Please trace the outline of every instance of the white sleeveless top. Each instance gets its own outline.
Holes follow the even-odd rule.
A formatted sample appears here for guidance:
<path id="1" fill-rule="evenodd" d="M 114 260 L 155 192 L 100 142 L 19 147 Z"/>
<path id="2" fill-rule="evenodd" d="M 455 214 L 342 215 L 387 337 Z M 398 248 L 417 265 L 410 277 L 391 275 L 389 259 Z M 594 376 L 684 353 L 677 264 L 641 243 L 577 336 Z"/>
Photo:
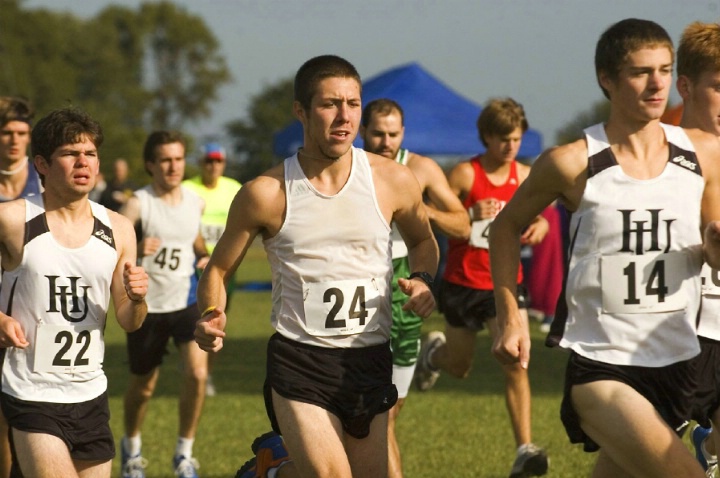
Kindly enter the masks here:
<path id="1" fill-rule="evenodd" d="M 408 256 L 408 249 L 399 231 L 393 222 L 391 235 L 392 241 L 392 258 L 394 259 L 403 258 Z M 408 157 L 410 152 L 406 149 L 400 149 L 396 158 L 395 161 L 403 165 L 407 166 Z"/>
<path id="2" fill-rule="evenodd" d="M 141 263 L 149 277 L 148 291 L 145 298 L 149 313 L 165 313 L 178 311 L 196 303 L 196 287 L 194 242 L 200 231 L 202 208 L 201 197 L 182 185 L 182 202 L 177 205 L 172 205 L 156 196 L 151 184 L 134 192 L 140 202 L 142 237 L 156 237 L 161 239 L 160 248 L 152 255 L 141 258 Z"/>
<path id="3" fill-rule="evenodd" d="M 110 297 L 110 286 L 118 258 L 112 231 L 106 208 L 90 201 L 95 222 L 93 232 L 84 245 L 78 248 L 70 249 L 58 244 L 49 231 L 41 196 L 35 196 L 25 200 L 26 208 L 25 239 L 22 261 L 13 271 L 3 271 L 3 285 L 0 291 L 0 307 L 3 312 L 19 321 L 30 345 L 25 350 L 13 347 L 5 349 L 2 367 L 2 391 L 21 400 L 61 403 L 78 403 L 96 398 L 107 389 L 107 379 L 102 368 L 105 348 L 103 336 Z"/>
<path id="4" fill-rule="evenodd" d="M 720 341 L 720 271 L 716 269 L 712 269 L 705 263 L 702 268 L 701 281 L 702 279 L 702 302 L 700 316 L 697 333 L 700 336 L 718 341 Z"/>
<path id="5" fill-rule="evenodd" d="M 271 322 L 279 333 L 296 341 L 317 346 L 345 348 L 370 346 L 386 342 L 389 338 L 391 319 L 391 298 L 390 283 L 392 276 L 390 248 L 390 229 L 378 205 L 370 166 L 364 150 L 353 148 L 351 171 L 347 182 L 337 194 L 330 196 L 318 192 L 304 174 L 295 155 L 286 159 L 284 163 L 286 202 L 285 220 L 278 233 L 264 242 L 273 277 Z"/>
<path id="6" fill-rule="evenodd" d="M 695 325 L 700 303 L 700 272 L 702 261 L 700 213 L 704 182 L 692 143 L 681 128 L 663 125 L 670 151 L 667 164 L 660 175 L 648 180 L 639 180 L 626 175 L 618 164 L 609 146 L 603 124 L 585 130 L 588 146 L 588 178 L 578 210 L 572 214 L 570 227 L 571 255 L 566 286 L 567 319 L 560 345 L 590 359 L 621 365 L 659 367 L 691 358 L 700 352 L 695 332 Z"/>

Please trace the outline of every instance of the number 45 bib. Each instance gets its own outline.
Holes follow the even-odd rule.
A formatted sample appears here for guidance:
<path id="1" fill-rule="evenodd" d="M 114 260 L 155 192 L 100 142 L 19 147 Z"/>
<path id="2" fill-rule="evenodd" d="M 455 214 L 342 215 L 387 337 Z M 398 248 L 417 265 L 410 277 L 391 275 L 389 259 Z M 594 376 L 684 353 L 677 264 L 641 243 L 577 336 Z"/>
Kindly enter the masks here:
<path id="1" fill-rule="evenodd" d="M 608 313 L 653 313 L 680 310 L 685 308 L 688 299 L 681 288 L 683 280 L 690 275 L 687 256 L 680 252 L 672 252 L 664 254 L 620 255 L 603 256 L 601 260 L 601 279 L 603 310 Z"/>
<path id="2" fill-rule="evenodd" d="M 304 307 L 307 332 L 315 336 L 330 336 L 358 334 L 364 331 L 375 331 L 380 327 L 375 319 L 381 299 L 381 294 L 387 287 L 383 281 L 376 279 L 356 280 L 333 281 L 318 283 L 303 283 Z"/>
<path id="3" fill-rule="evenodd" d="M 75 326 L 38 324 L 35 341 L 34 366 L 34 372 L 65 373 L 76 373 L 94 371 L 100 368 L 102 360 L 101 351 L 102 335 L 99 325 L 85 326 Z"/>

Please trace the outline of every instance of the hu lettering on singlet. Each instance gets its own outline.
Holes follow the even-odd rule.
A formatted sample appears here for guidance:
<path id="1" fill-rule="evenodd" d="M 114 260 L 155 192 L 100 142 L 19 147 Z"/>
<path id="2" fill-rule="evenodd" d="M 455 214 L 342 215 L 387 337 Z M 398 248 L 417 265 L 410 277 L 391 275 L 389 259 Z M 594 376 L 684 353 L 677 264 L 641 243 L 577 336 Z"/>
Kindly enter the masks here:
<path id="1" fill-rule="evenodd" d="M 664 232 L 664 252 L 669 252 L 671 244 L 671 224 L 677 219 L 661 219 L 662 209 L 648 209 L 644 211 L 632 210 L 618 210 L 622 214 L 623 222 L 623 238 L 621 252 L 633 252 L 638 255 L 646 252 L 661 251 L 661 231 Z"/>
<path id="2" fill-rule="evenodd" d="M 89 285 L 79 285 L 80 277 L 73 277 L 47 276 L 49 287 L 49 307 L 47 312 L 52 313 L 60 312 L 65 319 L 70 322 L 75 323 L 83 321 L 87 317 L 88 311 L 88 303 L 87 298 Z"/>

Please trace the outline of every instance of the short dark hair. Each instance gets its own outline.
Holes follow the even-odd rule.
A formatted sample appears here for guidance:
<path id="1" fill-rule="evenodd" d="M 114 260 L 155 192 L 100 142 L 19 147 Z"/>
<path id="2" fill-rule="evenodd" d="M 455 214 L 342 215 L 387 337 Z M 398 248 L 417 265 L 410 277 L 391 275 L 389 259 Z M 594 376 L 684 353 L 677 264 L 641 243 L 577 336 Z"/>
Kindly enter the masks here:
<path id="1" fill-rule="evenodd" d="M 362 115 L 361 123 L 363 127 L 367 127 L 373 115 L 376 114 L 386 116 L 395 111 L 399 113 L 401 121 L 401 125 L 404 125 L 404 112 L 401 106 L 394 100 L 387 98 L 381 98 L 372 101 L 367 104 L 363 110 Z"/>
<path id="2" fill-rule="evenodd" d="M 143 150 L 143 158 L 145 165 L 145 169 L 148 174 L 151 174 L 147 167 L 146 163 L 155 161 L 155 151 L 158 146 L 175 143 L 179 143 L 186 147 L 186 140 L 184 136 L 181 132 L 173 130 L 159 130 L 151 133 L 146 140 Z"/>
<path id="3" fill-rule="evenodd" d="M 313 58 L 305 62 L 299 69 L 296 74 L 294 81 L 294 100 L 299 102 L 305 111 L 309 110 L 312 100 L 319 82 L 327 78 L 350 78 L 355 79 L 362 90 L 362 85 L 360 76 L 355 67 L 348 61 L 338 56 L 332 55 L 321 55 Z"/>
<path id="4" fill-rule="evenodd" d="M 694 22 L 684 29 L 677 51 L 677 74 L 688 77 L 693 83 L 699 79 L 700 75 L 706 72 L 720 72 L 720 23 L 710 23 Z"/>
<path id="5" fill-rule="evenodd" d="M 69 107 L 53 111 L 38 121 L 31 134 L 31 149 L 33 156 L 40 156 L 49 161 L 52 155 L 58 147 L 79 142 L 85 137 L 90 140 L 98 150 L 103 143 L 104 137 L 100 124 L 84 111 L 74 107 Z"/>
<path id="6" fill-rule="evenodd" d="M 487 136 L 505 136 L 511 134 L 516 128 L 520 128 L 523 133 L 529 128 L 529 125 L 522 105 L 511 98 L 496 98 L 489 101 L 482 110 L 477 120 L 477 127 L 480 139 L 484 146 L 487 146 L 486 139 Z"/>
<path id="7" fill-rule="evenodd" d="M 610 26 L 600 37 L 596 45 L 595 60 L 596 79 L 605 96 L 609 98 L 608 92 L 600 82 L 600 74 L 604 73 L 612 80 L 617 79 L 623 64 L 631 53 L 643 48 L 667 47 L 674 60 L 674 50 L 672 40 L 665 29 L 653 21 L 630 18 L 618 22 Z"/>
<path id="8" fill-rule="evenodd" d="M 34 114 L 34 109 L 28 100 L 20 97 L 2 96 L 0 99 L 0 126 L 3 126 L 12 121 L 20 121 L 30 124 Z"/>
<path id="9" fill-rule="evenodd" d="M 104 137 L 100 124 L 84 111 L 74 107 L 70 107 L 52 111 L 38 122 L 33 129 L 31 135 L 31 149 L 33 157 L 40 156 L 44 158 L 49 165 L 51 157 L 57 148 L 65 145 L 78 143 L 85 138 L 90 140 L 98 150 L 103 143 Z M 38 172 L 43 186 L 45 177 Z"/>

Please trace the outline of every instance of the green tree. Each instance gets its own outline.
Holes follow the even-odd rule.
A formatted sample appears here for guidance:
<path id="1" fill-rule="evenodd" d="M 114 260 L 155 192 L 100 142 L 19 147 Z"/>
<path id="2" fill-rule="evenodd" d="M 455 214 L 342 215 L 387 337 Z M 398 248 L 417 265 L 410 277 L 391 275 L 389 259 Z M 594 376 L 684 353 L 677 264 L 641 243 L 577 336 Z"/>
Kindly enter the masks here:
<path id="1" fill-rule="evenodd" d="M 181 128 L 186 121 L 200 119 L 210 115 L 209 102 L 216 99 L 218 87 L 231 79 L 224 58 L 218 53 L 219 43 L 200 18 L 189 14 L 183 9 L 168 1 L 158 3 L 145 3 L 141 5 L 137 19 L 143 27 L 144 60 L 149 67 L 145 70 L 144 85 L 150 93 L 151 102 L 148 111 L 148 122 L 154 128 Z"/>
<path id="2" fill-rule="evenodd" d="M 74 54 L 75 39 L 82 34 L 82 22 L 71 16 L 63 14 L 56 14 L 46 10 L 25 10 L 21 8 L 22 4 L 16 0 L 3 0 L 0 18 L 0 91 L 5 95 L 15 95 L 27 97 L 34 103 L 39 113 L 68 104 L 77 96 L 76 84 L 78 75 L 77 64 L 78 55 Z"/>
<path id="3" fill-rule="evenodd" d="M 556 135 L 557 144 L 564 144 L 575 141 L 583 137 L 583 130 L 589 126 L 602 122 L 608 121 L 610 110 L 610 104 L 608 100 L 602 99 L 593 104 L 589 109 L 580 113 L 573 119 L 559 130 Z"/>
<path id="4" fill-rule="evenodd" d="M 181 129 L 188 122 L 208 117 L 219 88 L 230 80 L 230 75 L 216 39 L 201 19 L 168 1 L 142 4 L 137 10 L 116 6 L 108 6 L 95 17 L 84 20 L 68 14 L 42 9 L 26 9 L 21 0 L 0 0 L 2 7 L 0 18 L 0 93 L 29 97 L 40 116 L 55 108 L 72 105 L 85 109 L 103 124 L 106 139 L 102 149 L 103 169 L 110 168 L 111 160 L 117 157 L 128 157 L 134 177 L 144 177 L 140 156 L 143 142 L 148 131 L 163 128 Z"/>
<path id="5" fill-rule="evenodd" d="M 231 122 L 226 125 L 226 130 L 233 143 L 233 148 L 239 161 L 239 171 L 235 174 L 241 182 L 254 178 L 277 163 L 278 159 L 273 152 L 273 134 L 287 126 L 295 119 L 292 112 L 293 94 L 293 79 L 289 78 L 267 86 L 258 94 L 251 99 L 248 111 L 248 119 L 242 119 Z"/>

